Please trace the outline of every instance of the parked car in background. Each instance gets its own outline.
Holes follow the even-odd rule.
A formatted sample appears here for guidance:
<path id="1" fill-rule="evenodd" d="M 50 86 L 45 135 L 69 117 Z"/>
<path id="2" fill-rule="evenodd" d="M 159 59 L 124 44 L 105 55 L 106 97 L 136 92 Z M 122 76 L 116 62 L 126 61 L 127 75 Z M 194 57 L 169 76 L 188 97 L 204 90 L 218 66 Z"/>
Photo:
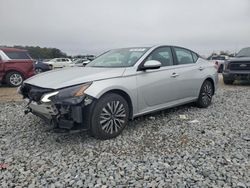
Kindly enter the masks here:
<path id="1" fill-rule="evenodd" d="M 77 59 L 73 61 L 74 66 L 81 67 L 83 67 L 87 65 L 90 61 L 91 60 L 85 59 Z"/>
<path id="2" fill-rule="evenodd" d="M 41 60 L 37 60 L 34 64 L 35 72 L 37 74 L 48 71 L 53 69 L 53 66 L 49 64 L 45 63 Z"/>
<path id="3" fill-rule="evenodd" d="M 225 84 L 234 84 L 232 83 L 236 80 L 250 80 L 250 47 L 245 48 L 241 49 L 235 57 L 230 59 L 225 62 L 225 67 L 223 73 L 223 79 Z"/>
<path id="4" fill-rule="evenodd" d="M 89 130 L 94 137 L 102 139 L 107 139 L 115 137 L 120 134 L 127 124 L 129 119 L 156 111 L 195 101 L 197 105 L 204 108 L 210 105 L 214 94 L 217 87 L 218 77 L 217 71 L 213 65 L 193 51 L 181 47 L 167 46 L 155 46 L 153 47 L 145 47 L 127 48 L 111 50 L 98 57 L 92 61 L 83 69 L 76 68 L 64 69 L 60 71 L 50 71 L 36 76 L 24 82 L 19 91 L 28 103 L 26 112 L 31 112 L 53 124 L 58 129 L 77 130 Z"/>
<path id="5" fill-rule="evenodd" d="M 229 57 L 225 55 L 215 55 L 208 58 L 208 60 L 209 60 L 217 66 L 218 72 L 218 73 L 222 73 L 224 68 L 225 62 L 228 58 L 229 60 Z"/>
<path id="6" fill-rule="evenodd" d="M 91 61 L 95 59 L 95 56 L 93 55 L 86 55 L 86 58 Z"/>
<path id="7" fill-rule="evenodd" d="M 33 61 L 26 50 L 19 49 L 13 48 L 0 48 L 0 82 L 5 83 L 6 83 L 10 86 L 15 87 L 21 85 L 23 81 L 24 80 L 34 75 Z"/>
<path id="8" fill-rule="evenodd" d="M 56 58 L 52 59 L 46 62 L 43 63 L 45 63 L 52 66 L 54 68 L 52 69 L 57 68 L 69 67 L 73 66 L 73 65 L 72 61 L 68 58 Z"/>

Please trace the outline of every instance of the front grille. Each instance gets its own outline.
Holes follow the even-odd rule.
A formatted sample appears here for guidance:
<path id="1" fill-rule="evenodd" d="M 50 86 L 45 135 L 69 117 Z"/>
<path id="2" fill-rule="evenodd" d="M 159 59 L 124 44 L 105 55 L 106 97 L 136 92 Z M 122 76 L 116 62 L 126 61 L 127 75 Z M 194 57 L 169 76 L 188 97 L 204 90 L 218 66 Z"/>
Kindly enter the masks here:
<path id="1" fill-rule="evenodd" d="M 232 70 L 245 70 L 249 71 L 250 69 L 250 60 L 249 62 L 243 61 L 241 62 L 231 62 L 229 65 L 229 69 Z"/>
<path id="2" fill-rule="evenodd" d="M 21 88 L 21 91 L 24 97 L 24 98 L 28 98 L 33 101 L 39 102 L 42 96 L 46 93 L 52 92 L 53 91 L 52 89 L 44 88 L 39 87 L 28 84 L 23 84 Z"/>

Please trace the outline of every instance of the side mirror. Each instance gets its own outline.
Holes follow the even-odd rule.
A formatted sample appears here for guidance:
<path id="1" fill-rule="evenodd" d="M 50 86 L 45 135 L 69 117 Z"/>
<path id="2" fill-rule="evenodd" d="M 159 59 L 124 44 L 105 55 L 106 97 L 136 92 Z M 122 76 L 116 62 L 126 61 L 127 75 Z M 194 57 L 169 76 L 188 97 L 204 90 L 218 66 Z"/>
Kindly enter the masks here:
<path id="1" fill-rule="evenodd" d="M 149 60 L 147 61 L 146 61 L 142 67 L 142 70 L 155 69 L 159 69 L 161 66 L 161 62 L 154 60 Z"/>

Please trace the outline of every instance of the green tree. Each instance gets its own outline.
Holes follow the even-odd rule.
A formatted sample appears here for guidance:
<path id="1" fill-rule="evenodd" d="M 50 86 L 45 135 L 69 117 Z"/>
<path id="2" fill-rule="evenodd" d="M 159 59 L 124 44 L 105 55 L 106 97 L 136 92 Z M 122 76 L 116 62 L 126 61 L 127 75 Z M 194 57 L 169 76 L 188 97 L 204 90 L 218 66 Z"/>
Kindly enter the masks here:
<path id="1" fill-rule="evenodd" d="M 31 57 L 35 59 L 49 59 L 61 57 L 68 57 L 67 54 L 56 48 L 45 48 L 47 47 L 42 48 L 38 46 L 25 46 L 15 45 L 12 47 L 16 48 L 20 49 L 24 49 L 28 51 Z M 6 47 L 10 47 L 12 46 L 3 46 Z"/>

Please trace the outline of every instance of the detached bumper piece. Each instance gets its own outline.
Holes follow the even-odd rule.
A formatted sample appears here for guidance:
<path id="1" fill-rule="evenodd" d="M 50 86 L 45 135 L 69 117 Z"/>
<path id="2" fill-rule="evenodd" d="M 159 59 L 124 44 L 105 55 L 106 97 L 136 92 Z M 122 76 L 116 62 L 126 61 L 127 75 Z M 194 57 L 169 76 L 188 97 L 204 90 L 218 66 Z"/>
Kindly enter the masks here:
<path id="1" fill-rule="evenodd" d="M 32 101 L 28 104 L 27 108 L 30 112 L 46 121 L 51 127 L 52 128 L 58 129 L 75 130 L 88 130 L 88 125 L 84 124 L 84 120 L 83 116 L 87 108 L 87 107 L 81 104 L 77 105 L 68 105 L 70 104 L 64 105 L 60 105 L 49 103 L 51 104 L 39 104 Z"/>

